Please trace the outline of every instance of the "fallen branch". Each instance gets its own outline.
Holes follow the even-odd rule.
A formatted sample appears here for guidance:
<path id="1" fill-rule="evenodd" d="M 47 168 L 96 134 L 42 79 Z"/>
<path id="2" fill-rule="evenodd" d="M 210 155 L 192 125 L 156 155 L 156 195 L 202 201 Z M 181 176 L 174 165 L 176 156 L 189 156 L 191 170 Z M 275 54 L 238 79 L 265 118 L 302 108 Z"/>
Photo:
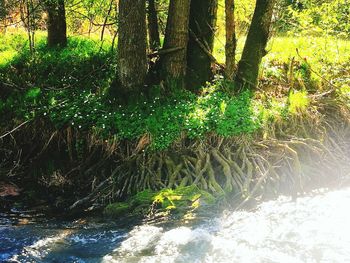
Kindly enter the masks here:
<path id="1" fill-rule="evenodd" d="M 32 120 L 28 120 L 24 122 L 19 125 L 10 131 L 1 136 L 0 135 L 0 139 L 2 139 L 11 134 L 26 124 Z"/>
<path id="2" fill-rule="evenodd" d="M 185 48 L 183 47 L 173 47 L 175 48 L 163 49 L 159 50 L 149 54 L 148 57 L 152 58 L 155 57 L 164 55 L 175 52 L 179 51 Z"/>
<path id="3" fill-rule="evenodd" d="M 104 181 L 97 186 L 94 190 L 93 192 L 92 192 L 87 196 L 77 201 L 72 205 L 69 208 L 69 210 L 74 210 L 74 209 L 88 205 L 91 201 L 92 199 L 96 198 L 96 194 L 106 185 L 111 181 L 111 177 L 110 177 Z"/>
<path id="4" fill-rule="evenodd" d="M 200 40 L 192 30 L 190 30 L 190 36 L 193 37 L 193 38 L 205 54 L 210 58 L 212 62 L 219 66 L 221 69 L 225 69 L 225 66 L 219 63 L 217 60 L 207 48 Z"/>

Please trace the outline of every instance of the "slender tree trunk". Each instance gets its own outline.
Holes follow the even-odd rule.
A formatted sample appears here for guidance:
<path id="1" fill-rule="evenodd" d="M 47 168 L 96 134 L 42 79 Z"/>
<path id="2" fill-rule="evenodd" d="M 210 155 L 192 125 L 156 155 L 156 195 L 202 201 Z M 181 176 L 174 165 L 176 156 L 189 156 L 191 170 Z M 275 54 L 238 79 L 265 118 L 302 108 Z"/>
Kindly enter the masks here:
<path id="1" fill-rule="evenodd" d="M 218 0 L 192 0 L 190 11 L 190 21 L 189 25 L 190 35 L 190 39 L 188 43 L 188 49 L 187 53 L 188 57 L 187 66 L 187 86 L 191 89 L 197 89 L 209 81 L 212 76 L 212 72 L 211 67 L 212 61 L 207 52 L 212 53 L 214 43 L 214 39 L 217 16 Z"/>
<path id="2" fill-rule="evenodd" d="M 27 28 L 27 32 L 29 44 L 31 54 L 34 50 L 34 38 L 32 32 L 33 28 L 32 27 L 32 21 L 31 8 L 30 1 L 28 0 L 26 2 L 26 12 Z"/>
<path id="3" fill-rule="evenodd" d="M 32 45 L 33 51 L 35 48 L 35 43 L 36 45 L 35 38 L 36 24 L 35 9 L 34 5 L 33 0 L 30 0 L 30 5 L 29 3 L 30 8 L 31 18 L 30 17 L 31 23 L 30 21 L 31 29 L 31 33 Z"/>
<path id="4" fill-rule="evenodd" d="M 146 4 L 145 0 L 119 0 L 119 24 L 118 47 L 118 76 L 122 86 L 123 90 L 126 94 L 131 93 L 135 94 L 140 91 L 144 84 L 148 68 L 147 55 L 147 40 L 146 17 Z"/>
<path id="5" fill-rule="evenodd" d="M 6 1 L 4 0 L 0 0 L 0 22 L 2 23 L 2 27 L 0 27 L 0 33 L 5 33 L 6 29 L 7 19 L 7 14 Z"/>
<path id="6" fill-rule="evenodd" d="M 31 54 L 34 50 L 34 42 L 32 36 L 33 36 L 32 31 L 32 19 L 30 7 L 30 2 L 27 0 L 22 0 L 18 3 L 20 4 L 19 8 L 21 20 L 26 30 L 28 39 L 29 47 Z"/>
<path id="7" fill-rule="evenodd" d="M 100 38 L 101 41 L 105 40 L 104 39 L 104 34 L 108 20 L 109 17 L 112 11 L 113 7 L 113 2 L 116 0 L 111 0 L 109 6 L 109 10 L 108 8 L 107 14 L 105 18 L 101 33 Z"/>
<path id="8" fill-rule="evenodd" d="M 225 23 L 226 30 L 226 34 L 225 57 L 225 75 L 226 79 L 231 80 L 233 80 L 235 68 L 235 58 L 237 42 L 236 38 L 235 19 L 234 13 L 235 9 L 235 6 L 234 1 L 236 0 L 225 0 L 225 17 L 226 25 Z"/>
<path id="9" fill-rule="evenodd" d="M 237 74 L 235 80 L 235 89 L 240 90 L 243 88 L 248 88 L 253 89 L 257 87 L 258 81 L 259 68 L 263 57 L 267 54 L 266 47 L 268 40 L 270 32 L 273 11 L 276 0 L 257 0 L 255 10 L 252 21 L 244 48 L 243 52 L 242 57 L 238 65 Z"/>
<path id="10" fill-rule="evenodd" d="M 147 15 L 148 19 L 148 25 L 149 41 L 149 45 L 151 50 L 154 51 L 160 48 L 160 39 L 158 21 L 158 17 L 155 2 L 155 0 L 148 0 L 148 11 Z"/>
<path id="11" fill-rule="evenodd" d="M 6 4 L 5 0 L 0 0 L 0 19 L 4 19 L 6 16 L 6 8 L 5 4 Z"/>
<path id="12" fill-rule="evenodd" d="M 190 7 L 191 0 L 170 0 L 164 45 L 162 49 L 170 51 L 162 56 L 163 78 L 167 87 L 180 88 L 184 88 L 185 84 L 187 53 L 187 46 L 189 35 L 188 30 Z"/>
<path id="13" fill-rule="evenodd" d="M 48 43 L 47 43 L 49 47 L 58 47 L 56 46 L 65 47 L 67 44 L 67 29 L 66 22 L 65 7 L 64 0 L 45 0 L 44 4 L 48 15 L 47 27 L 48 35 Z"/>

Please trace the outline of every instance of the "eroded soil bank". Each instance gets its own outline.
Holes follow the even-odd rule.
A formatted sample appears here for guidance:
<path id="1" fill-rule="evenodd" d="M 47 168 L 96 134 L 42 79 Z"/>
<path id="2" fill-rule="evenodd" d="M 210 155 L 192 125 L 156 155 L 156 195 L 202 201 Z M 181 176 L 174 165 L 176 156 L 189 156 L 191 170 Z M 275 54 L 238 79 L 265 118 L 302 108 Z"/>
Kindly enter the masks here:
<path id="1" fill-rule="evenodd" d="M 15 207 L 25 207 L 33 209 L 74 215 L 83 211 L 99 211 L 113 202 L 117 216 L 124 213 L 140 213 L 144 215 L 153 210 L 172 211 L 180 207 L 194 211 L 203 204 L 216 206 L 220 203 L 225 205 L 240 206 L 258 200 L 268 199 L 283 193 L 295 196 L 316 188 L 326 186 L 330 187 L 349 183 L 349 110 L 345 104 L 326 95 L 315 99 L 316 108 L 312 107 L 285 120 L 275 121 L 252 135 L 241 135 L 227 138 L 213 134 L 208 134 L 201 139 L 189 139 L 185 136 L 165 150 L 155 151 L 147 149 L 151 139 L 146 134 L 137 141 L 120 141 L 115 137 L 108 140 L 101 140 L 96 134 L 80 131 L 71 127 L 58 130 L 42 119 L 26 124 L 2 139 L 2 162 L 1 169 L 2 179 L 1 197 L 3 210 Z M 225 202 L 230 195 L 230 204 Z"/>

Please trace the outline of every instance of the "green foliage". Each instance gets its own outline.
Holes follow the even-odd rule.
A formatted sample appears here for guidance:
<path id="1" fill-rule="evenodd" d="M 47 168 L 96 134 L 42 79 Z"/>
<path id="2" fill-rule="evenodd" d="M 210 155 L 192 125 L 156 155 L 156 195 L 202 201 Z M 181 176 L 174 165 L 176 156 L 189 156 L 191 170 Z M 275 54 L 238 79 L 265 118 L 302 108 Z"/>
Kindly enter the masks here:
<path id="1" fill-rule="evenodd" d="M 115 113 L 116 119 L 116 131 L 120 138 L 125 138 L 130 140 L 139 138 L 145 134 L 150 134 L 151 138 L 151 149 L 158 150 L 167 148 L 175 141 L 180 139 L 182 132 L 192 139 L 205 137 L 208 132 L 214 132 L 227 136 L 232 136 L 248 132 L 252 132 L 258 128 L 258 125 L 254 122 L 250 108 L 251 95 L 247 92 L 242 94 L 237 97 L 230 97 L 223 89 L 224 83 L 219 81 L 203 89 L 201 95 L 197 96 L 185 91 L 173 95 L 166 98 L 161 98 L 157 97 L 150 101 L 145 101 L 125 108 L 119 106 L 120 110 Z M 224 108 L 222 103 L 227 103 L 227 109 L 223 112 Z"/>
<path id="2" fill-rule="evenodd" d="M 335 0 L 329 1 L 325 0 L 321 1 L 313 0 L 296 1 L 300 4 L 293 4 L 288 7 L 288 11 L 290 16 L 289 19 L 294 26 L 290 28 L 291 32 L 294 33 L 298 32 L 303 34 L 324 35 L 335 35 L 338 37 L 348 38 L 350 34 L 349 16 L 350 12 L 349 0 Z"/>
<path id="3" fill-rule="evenodd" d="M 250 108 L 251 96 L 247 92 L 232 98 L 222 90 L 222 83 L 218 82 L 202 90 L 202 95 L 197 96 L 185 91 L 163 98 L 157 97 L 152 100 L 146 100 L 125 106 L 120 105 L 114 100 L 110 100 L 107 95 L 94 92 L 90 90 L 72 90 L 68 89 L 58 90 L 44 90 L 37 88 L 32 88 L 21 96 L 17 94 L 8 98 L 2 102 L 0 109 L 2 113 L 6 112 L 11 114 L 3 114 L 3 118 L 13 117 L 27 119 L 46 116 L 58 129 L 71 126 L 82 131 L 94 131 L 104 138 L 115 136 L 122 140 L 137 140 L 149 133 L 151 140 L 149 145 L 151 150 L 160 150 L 169 147 L 172 143 L 181 138 L 181 133 L 185 134 L 190 138 L 200 138 L 211 132 L 216 132 L 225 136 L 232 136 L 253 131 L 259 126 L 254 122 Z"/>
<path id="4" fill-rule="evenodd" d="M 289 106 L 288 109 L 290 113 L 294 114 L 305 111 L 309 105 L 309 99 L 306 91 L 294 91 L 289 94 L 288 101 Z"/>
<path id="5" fill-rule="evenodd" d="M 226 108 L 219 119 L 216 131 L 220 135 L 227 137 L 237 135 L 244 133 L 248 134 L 253 132 L 259 127 L 259 123 L 253 113 L 251 106 L 252 95 L 249 91 L 244 92 L 238 97 L 228 100 Z"/>
<path id="6" fill-rule="evenodd" d="M 74 34 L 78 33 L 96 31 L 97 26 L 92 28 L 93 24 L 98 25 L 103 25 L 106 19 L 106 24 L 111 24 L 115 23 L 116 13 L 117 10 L 116 1 L 94 0 L 70 0 L 70 4 L 66 5 L 67 15 L 66 15 L 68 30 Z M 110 9 L 110 4 L 112 5 Z"/>
<path id="7" fill-rule="evenodd" d="M 68 47 L 62 50 L 54 50 L 46 48 L 46 40 L 40 37 L 34 55 L 26 48 L 14 55 L 13 48 L 8 50 L 7 53 L 12 52 L 11 60 L 5 59 L 0 65 L 0 75 L 4 82 L 8 83 L 16 87 L 40 87 L 45 89 L 58 88 L 85 88 L 102 87 L 109 84 L 111 77 L 115 70 L 114 57 L 109 53 L 109 49 L 100 48 L 100 44 L 81 38 L 69 38 Z"/>
<path id="8" fill-rule="evenodd" d="M 0 105 L 0 112 L 11 112 L 18 118 L 27 119 L 46 116 L 58 129 L 70 126 L 85 132 L 94 131 L 102 138 L 107 139 L 114 135 L 121 140 L 138 140 L 147 133 L 150 137 L 149 150 L 160 150 L 168 148 L 174 142 L 181 139 L 183 134 L 192 139 L 202 139 L 209 133 L 214 133 L 227 137 L 253 133 L 263 126 L 264 120 L 275 117 L 283 111 L 283 107 L 276 103 L 268 103 L 264 105 L 260 100 L 253 100 L 251 92 L 244 92 L 237 96 L 229 96 L 223 89 L 225 84 L 219 81 L 203 89 L 202 94 L 197 96 L 184 91 L 179 94 L 165 98 L 156 97 L 152 100 L 146 100 L 125 106 L 118 105 L 116 101 L 110 101 L 106 95 L 86 90 L 78 91 L 63 90 L 46 92 L 39 89 L 32 89 L 20 97 L 10 97 Z M 303 96 L 293 95 L 290 99 L 290 113 L 295 113 L 295 109 L 306 107 Z M 3 114 L 3 119 L 10 115 Z"/>
<path id="9" fill-rule="evenodd" d="M 149 99 L 144 98 L 135 103 L 119 104 L 117 99 L 111 99 L 108 90 L 115 75 L 114 56 L 107 47 L 102 48 L 93 41 L 80 38 L 71 38 L 67 48 L 60 50 L 48 50 L 40 40 L 36 51 L 32 56 L 25 50 L 21 51 L 17 50 L 15 56 L 0 67 L 0 85 L 14 87 L 12 92 L 0 94 L 0 119 L 2 123 L 8 124 L 14 121 L 18 122 L 35 118 L 45 119 L 58 129 L 72 127 L 84 133 L 93 132 L 102 139 L 117 138 L 121 140 L 137 141 L 143 138 L 145 150 L 157 151 L 165 149 L 183 138 L 196 139 L 203 139 L 209 134 L 216 134 L 227 137 L 253 133 L 263 129 L 268 129 L 268 125 L 275 120 L 293 115 L 309 108 L 307 92 L 298 91 L 290 93 L 289 97 L 260 96 L 259 98 L 247 91 L 235 96 L 230 95 L 227 91 L 232 90 L 230 84 L 219 78 L 205 87 L 197 94 L 181 90 L 164 95 L 157 86 L 151 88 Z M 340 87 L 349 84 L 346 69 L 349 63 L 346 55 L 339 60 L 320 52 L 310 59 L 301 60 L 294 59 L 293 81 L 295 89 L 310 91 L 310 87 L 315 79 L 309 65 L 315 66 L 324 77 L 336 76 L 331 82 Z M 264 88 L 269 88 L 269 83 L 286 83 L 290 82 L 289 67 L 295 44 L 306 47 L 307 40 L 299 38 L 291 42 L 289 38 L 278 38 L 272 46 L 272 50 L 264 64 L 262 76 L 265 80 Z M 12 41 L 1 39 L 6 46 L 0 48 L 4 51 L 16 50 L 23 38 L 14 36 Z M 339 48 L 346 50 L 347 45 L 343 40 L 344 46 Z M 311 48 L 302 50 L 308 54 Z M 314 45 L 321 43 L 318 38 Z"/>
<path id="10" fill-rule="evenodd" d="M 27 48 L 27 44 L 26 42 L 27 40 L 25 34 L 13 34 L 15 35 L 7 36 L 1 36 L 0 41 L 0 74 L 3 68 L 8 67 L 8 64 L 17 56 L 20 51 Z M 2 77 L 2 75 L 0 75 L 0 77 Z"/>
<path id="11" fill-rule="evenodd" d="M 164 189 L 159 192 L 153 197 L 154 203 L 161 205 L 162 209 L 169 210 L 185 210 L 189 208 L 195 209 L 199 207 L 199 201 L 202 197 L 202 203 L 208 204 L 215 204 L 215 198 L 207 192 L 202 191 L 195 185 L 184 187 L 178 187 L 175 189 Z"/>
<path id="12" fill-rule="evenodd" d="M 26 94 L 25 93 L 25 98 L 31 100 L 31 99 L 34 100 L 39 97 L 39 96 L 41 93 L 41 89 L 39 88 L 33 88 L 29 90 L 28 90 Z"/>
<path id="13" fill-rule="evenodd" d="M 150 205 L 154 202 L 154 198 L 156 195 L 156 193 L 155 192 L 148 189 L 145 190 L 141 192 L 139 192 L 128 200 L 128 201 L 132 207 L 142 206 L 146 205 Z"/>
<path id="14" fill-rule="evenodd" d="M 115 217 L 122 216 L 129 212 L 131 212 L 131 208 L 129 204 L 124 202 L 119 202 L 117 203 L 113 203 L 108 205 L 104 210 L 104 214 L 108 216 Z"/>

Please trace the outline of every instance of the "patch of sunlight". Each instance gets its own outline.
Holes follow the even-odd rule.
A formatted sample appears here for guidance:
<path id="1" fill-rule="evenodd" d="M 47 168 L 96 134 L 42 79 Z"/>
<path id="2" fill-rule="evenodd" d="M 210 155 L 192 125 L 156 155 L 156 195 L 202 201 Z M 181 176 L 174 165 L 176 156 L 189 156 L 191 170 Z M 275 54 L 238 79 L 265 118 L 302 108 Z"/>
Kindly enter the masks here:
<path id="1" fill-rule="evenodd" d="M 6 50 L 1 52 L 0 53 L 0 67 L 4 67 L 13 60 L 13 59 L 18 53 L 17 51 L 13 50 Z"/>
<path id="2" fill-rule="evenodd" d="M 56 234 L 49 237 L 46 237 L 37 241 L 33 244 L 29 246 L 23 248 L 22 253 L 22 255 L 20 254 L 16 255 L 12 257 L 11 262 L 20 262 L 19 258 L 24 255 L 24 253 L 27 257 L 31 257 L 34 258 L 39 261 L 43 259 L 52 251 L 63 242 L 69 236 L 74 233 L 74 230 L 70 229 L 65 229 Z"/>
<path id="3" fill-rule="evenodd" d="M 189 113 L 188 118 L 199 122 L 202 123 L 203 123 L 208 119 L 207 116 L 210 111 L 210 108 L 202 109 L 204 108 L 196 107 L 193 112 Z"/>
<path id="4" fill-rule="evenodd" d="M 295 92 L 291 92 L 288 98 L 289 105 L 288 109 L 290 113 L 294 114 L 305 111 L 309 105 L 309 100 L 308 95 L 306 91 L 293 91 Z"/>
<path id="5" fill-rule="evenodd" d="M 262 101 L 256 100 L 252 102 L 252 107 L 254 115 L 254 116 L 258 116 L 261 122 L 262 126 L 265 126 L 270 124 L 268 123 L 281 119 L 286 105 L 286 98 L 279 99 L 273 98 L 269 98 L 268 101 L 267 101 L 263 103 Z"/>
<path id="6" fill-rule="evenodd" d="M 340 94 L 348 98 L 349 100 L 350 98 L 350 86 L 346 84 L 344 84 L 339 90 Z"/>
<path id="7" fill-rule="evenodd" d="M 339 89 L 338 93 L 342 99 L 343 98 L 346 102 L 349 109 L 350 107 L 350 85 L 345 84 Z"/>
<path id="8" fill-rule="evenodd" d="M 226 101 L 222 101 L 220 104 L 220 112 L 221 114 L 225 114 L 227 106 L 227 105 Z"/>
<path id="9" fill-rule="evenodd" d="M 269 51 L 267 58 L 269 60 L 274 60 L 278 61 L 287 62 L 292 57 L 298 57 L 297 48 L 301 57 L 306 58 L 306 59 L 313 64 L 321 62 L 341 63 L 350 59 L 350 41 L 339 39 L 332 37 L 311 37 L 307 36 L 297 37 L 288 36 L 284 37 L 272 37 L 269 42 L 267 50 Z"/>
<path id="10" fill-rule="evenodd" d="M 329 36 L 325 37 L 318 37 L 302 36 L 298 37 L 294 36 L 274 36 L 269 40 L 267 49 L 268 54 L 264 60 L 269 61 L 275 61 L 287 63 L 292 57 L 299 58 L 299 54 L 302 58 L 306 58 L 309 63 L 317 68 L 321 67 L 323 62 L 336 63 L 344 63 L 350 59 L 350 41 Z M 219 32 L 216 36 L 213 54 L 220 64 L 225 62 L 225 35 Z M 245 36 L 239 36 L 237 45 L 236 58 L 236 62 L 240 59 L 244 46 L 245 40 Z M 299 52 L 298 56 L 297 48 Z"/>

